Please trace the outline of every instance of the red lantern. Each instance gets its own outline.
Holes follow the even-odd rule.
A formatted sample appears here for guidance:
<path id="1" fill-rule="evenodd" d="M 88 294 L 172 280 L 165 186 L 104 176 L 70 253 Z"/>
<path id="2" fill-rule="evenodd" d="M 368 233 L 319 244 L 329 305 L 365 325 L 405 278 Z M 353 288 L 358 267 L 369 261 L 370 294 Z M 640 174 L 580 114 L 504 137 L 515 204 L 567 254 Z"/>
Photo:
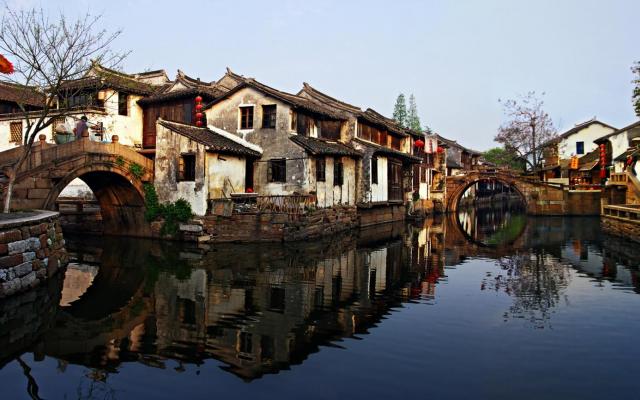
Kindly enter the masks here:
<path id="1" fill-rule="evenodd" d="M 437 153 L 444 153 L 444 148 L 440 146 L 438 146 L 437 149 Z"/>
<path id="2" fill-rule="evenodd" d="M 197 112 L 195 115 L 197 120 L 201 120 L 203 116 L 204 115 L 200 112 Z"/>
<path id="3" fill-rule="evenodd" d="M 425 144 L 421 139 L 419 139 L 415 141 L 415 146 L 419 148 L 423 148 Z"/>
<path id="4" fill-rule="evenodd" d="M 201 103 L 197 103 L 195 107 L 196 111 L 200 112 L 201 110 L 202 112 L 203 105 Z"/>
<path id="5" fill-rule="evenodd" d="M 201 120 L 197 120 L 196 122 L 196 126 L 198 127 L 202 127 L 203 123 Z"/>
<path id="6" fill-rule="evenodd" d="M 246 193 L 252 193 L 254 192 L 252 188 L 250 187 L 246 189 Z"/>
<path id="7" fill-rule="evenodd" d="M 202 98 L 201 96 L 196 96 L 195 98 L 195 102 L 197 103 L 201 103 L 203 99 Z"/>
<path id="8" fill-rule="evenodd" d="M 6 58 L 4 56 L 0 54 L 0 73 L 8 74 L 12 74 L 14 72 L 14 68 L 12 63 Z"/>
<path id="9" fill-rule="evenodd" d="M 600 170 L 600 178 L 605 179 L 606 177 L 606 171 L 604 168 Z"/>

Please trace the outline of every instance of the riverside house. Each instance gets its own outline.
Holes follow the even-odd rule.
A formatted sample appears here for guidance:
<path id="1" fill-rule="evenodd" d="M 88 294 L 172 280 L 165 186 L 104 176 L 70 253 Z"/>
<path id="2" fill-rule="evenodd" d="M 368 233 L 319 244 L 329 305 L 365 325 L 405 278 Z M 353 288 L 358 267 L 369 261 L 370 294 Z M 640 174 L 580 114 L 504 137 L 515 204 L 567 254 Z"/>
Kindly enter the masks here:
<path id="1" fill-rule="evenodd" d="M 574 177 L 569 167 L 570 161 L 573 156 L 580 158 L 584 157 L 598 148 L 596 140 L 615 132 L 615 128 L 594 118 L 588 121 L 577 124 L 572 128 L 559 135 L 558 137 L 544 144 L 543 155 L 543 162 L 541 175 L 541 179 L 545 181 L 568 184 L 570 179 Z M 587 164 L 591 156 L 585 159 L 582 169 L 588 168 Z M 591 175 L 591 170 L 582 172 L 587 175 Z"/>
<path id="2" fill-rule="evenodd" d="M 163 71 L 155 71 L 156 76 L 164 74 L 164 79 L 160 77 L 155 78 L 157 82 L 162 84 L 162 88 L 153 94 L 137 101 L 138 106 L 142 108 L 142 152 L 153 159 L 156 148 L 156 121 L 160 118 L 166 121 L 171 121 L 193 125 L 196 119 L 196 111 L 194 105 L 194 99 L 199 95 L 205 102 L 209 102 L 223 94 L 227 89 L 218 85 L 214 82 L 206 82 L 189 77 L 179 70 L 174 81 L 169 81 Z M 202 123 L 206 127 L 206 119 Z"/>
<path id="3" fill-rule="evenodd" d="M 154 183 L 160 202 L 175 201 L 181 197 L 190 203 L 194 214 L 202 216 L 206 214 L 210 200 L 228 198 L 234 193 L 245 193 L 246 183 L 252 172 L 251 168 L 255 160 L 261 156 L 262 150 L 258 146 L 253 145 L 234 135 L 216 128 L 198 127 L 188 124 L 157 119 L 155 131 L 155 168 Z"/>
<path id="4" fill-rule="evenodd" d="M 47 141 L 67 142 L 73 138 L 73 128 L 81 116 L 87 116 L 91 139 L 110 141 L 114 135 L 118 135 L 120 143 L 134 147 L 141 147 L 142 109 L 137 105 L 137 101 L 159 89 L 159 85 L 146 82 L 142 74 L 127 74 L 105 68 L 95 62 L 84 77 L 65 82 L 62 87 L 68 95 L 57 100 L 56 108 L 65 110 L 66 117 L 56 118 L 49 128 L 41 132 L 47 136 Z M 26 132 L 26 121 L 18 103 L 23 104 L 27 111 L 36 111 L 44 106 L 44 96 L 32 88 L 1 82 L 0 87 L 0 151 L 20 145 Z M 55 109 L 50 114 L 55 115 Z"/>
<path id="5" fill-rule="evenodd" d="M 234 134 L 246 141 L 258 145 L 263 151 L 261 159 L 254 161 L 252 179 L 246 181 L 246 187 L 256 194 L 266 196 L 301 195 L 313 198 L 317 207 L 323 208 L 338 205 L 355 205 L 357 197 L 358 166 L 362 154 L 344 141 L 347 118 L 344 114 L 300 96 L 276 90 L 251 78 L 246 78 L 228 71 L 218 84 L 232 88 L 205 106 L 207 123 L 211 126 Z"/>
<path id="6" fill-rule="evenodd" d="M 405 205 L 412 204 L 419 199 L 428 200 L 429 190 L 420 190 L 422 184 L 427 184 L 428 164 L 424 162 L 424 152 L 415 146 L 415 142 L 420 139 L 424 145 L 425 136 L 421 133 L 412 131 L 400 126 L 394 121 L 370 109 L 363 111 L 361 108 L 339 100 L 316 89 L 305 82 L 298 95 L 308 99 L 316 104 L 324 106 L 346 116 L 346 126 L 341 132 L 340 140 L 353 145 L 362 155 L 359 171 L 360 175 L 358 187 L 358 211 L 364 224 L 381 222 L 397 219 L 403 219 L 405 214 Z M 418 197 L 414 199 L 413 193 Z"/>

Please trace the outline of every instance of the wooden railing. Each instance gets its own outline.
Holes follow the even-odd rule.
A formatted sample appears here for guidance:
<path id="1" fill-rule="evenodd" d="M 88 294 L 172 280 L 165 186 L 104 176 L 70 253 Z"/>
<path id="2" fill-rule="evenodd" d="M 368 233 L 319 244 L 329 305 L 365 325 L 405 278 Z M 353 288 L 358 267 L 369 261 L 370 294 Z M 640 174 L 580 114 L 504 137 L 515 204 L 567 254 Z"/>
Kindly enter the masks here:
<path id="1" fill-rule="evenodd" d="M 640 224 L 640 205 L 629 205 L 607 205 L 603 206 L 603 216 L 619 219 L 635 223 Z"/>
<path id="2" fill-rule="evenodd" d="M 610 176 L 609 184 L 614 185 L 626 185 L 628 180 L 627 178 L 627 174 L 625 173 L 612 173 Z"/>
<path id="3" fill-rule="evenodd" d="M 234 204 L 234 212 L 267 212 L 297 214 L 302 214 L 311 209 L 315 209 L 317 200 L 315 195 L 268 195 L 246 194 L 231 194 L 231 199 Z"/>

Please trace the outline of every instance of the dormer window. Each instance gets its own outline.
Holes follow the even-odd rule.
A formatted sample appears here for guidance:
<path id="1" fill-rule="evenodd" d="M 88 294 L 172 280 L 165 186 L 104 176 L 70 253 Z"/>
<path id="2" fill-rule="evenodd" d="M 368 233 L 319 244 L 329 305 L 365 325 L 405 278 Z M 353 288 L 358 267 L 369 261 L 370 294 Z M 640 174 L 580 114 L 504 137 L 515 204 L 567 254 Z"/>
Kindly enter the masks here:
<path id="1" fill-rule="evenodd" d="M 240 106 L 240 129 L 242 130 L 253 129 L 253 125 L 254 107 L 252 106 Z"/>

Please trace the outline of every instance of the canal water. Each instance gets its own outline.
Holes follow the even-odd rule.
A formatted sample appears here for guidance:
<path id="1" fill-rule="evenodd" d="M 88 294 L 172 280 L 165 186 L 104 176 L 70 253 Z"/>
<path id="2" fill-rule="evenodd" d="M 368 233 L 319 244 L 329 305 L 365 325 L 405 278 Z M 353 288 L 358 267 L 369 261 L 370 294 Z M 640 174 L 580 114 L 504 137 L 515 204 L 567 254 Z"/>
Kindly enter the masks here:
<path id="1" fill-rule="evenodd" d="M 515 209 L 463 210 L 459 214 L 418 223 L 383 225 L 318 241 L 296 244 L 218 245 L 205 249 L 176 244 L 133 239 L 66 237 L 73 261 L 64 275 L 35 291 L 0 302 L 0 398 L 5 399 L 139 399 L 211 398 L 324 399 L 467 398 L 570 399 L 635 398 L 640 394 L 640 280 L 640 250 L 627 242 L 601 233 L 598 218 L 530 218 Z"/>

